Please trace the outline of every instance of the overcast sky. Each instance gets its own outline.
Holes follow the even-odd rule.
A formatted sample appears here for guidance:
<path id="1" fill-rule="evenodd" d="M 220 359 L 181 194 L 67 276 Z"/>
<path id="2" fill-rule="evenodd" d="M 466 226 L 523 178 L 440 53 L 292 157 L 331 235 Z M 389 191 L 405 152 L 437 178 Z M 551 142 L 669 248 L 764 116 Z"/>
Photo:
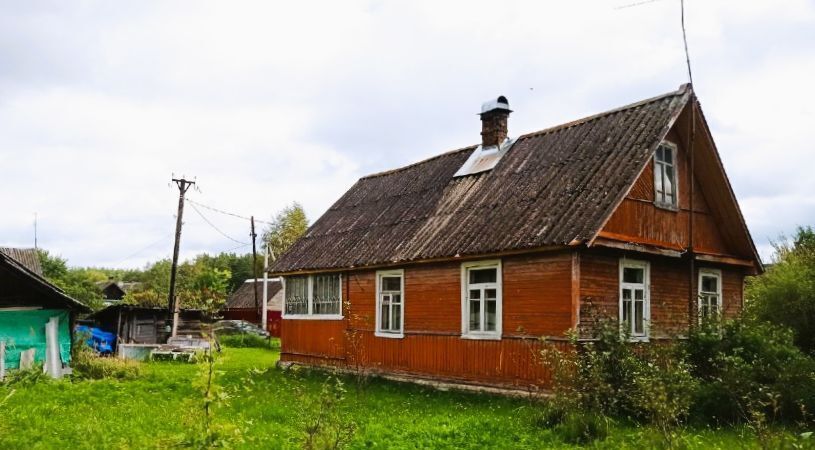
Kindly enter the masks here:
<path id="1" fill-rule="evenodd" d="M 548 2 L 534 1 L 341 1 L 312 2 L 98 1 L 0 1 L 0 246 L 32 246 L 34 213 L 38 213 L 39 245 L 67 258 L 72 265 L 136 267 L 171 254 L 178 189 L 167 184 L 173 174 L 197 178 L 200 192 L 190 192 L 191 199 L 223 210 L 268 220 L 277 210 L 294 201 L 302 202 L 311 221 L 323 213 L 358 177 L 480 142 L 480 102 L 503 93 L 515 112 L 509 122 L 513 137 L 673 90 L 686 81 L 678 0 L 662 0 L 620 9 L 636 0 Z M 769 241 L 804 224 L 815 224 L 815 179 L 811 166 L 815 152 L 815 1 L 686 0 L 686 17 L 695 86 L 752 235 L 765 259 L 770 255 Z M 241 245 L 223 236 L 187 207 L 181 256 L 234 249 Z M 241 243 L 248 240 L 249 222 L 198 208 L 220 230 Z"/>

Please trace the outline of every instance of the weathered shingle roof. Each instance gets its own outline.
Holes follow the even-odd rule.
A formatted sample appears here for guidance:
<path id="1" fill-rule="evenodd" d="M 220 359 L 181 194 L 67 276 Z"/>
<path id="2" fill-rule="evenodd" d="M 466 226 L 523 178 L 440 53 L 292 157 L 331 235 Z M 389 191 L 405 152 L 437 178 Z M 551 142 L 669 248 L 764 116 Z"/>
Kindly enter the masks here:
<path id="1" fill-rule="evenodd" d="M 460 177 L 453 177 L 475 147 L 462 148 L 403 168 L 363 177 L 330 208 L 271 268 L 274 273 L 357 267 L 563 245 L 590 239 L 599 229 L 633 182 L 692 94 L 686 85 L 679 90 L 607 112 L 519 137 L 513 146 L 491 171 Z"/>
<path id="2" fill-rule="evenodd" d="M 0 247 L 0 252 L 1 252 L 14 259 L 31 271 L 40 276 L 43 276 L 43 273 L 40 260 L 36 249 L 30 248 L 16 248 Z"/>
<path id="3" fill-rule="evenodd" d="M 88 307 L 79 301 L 69 296 L 61 289 L 53 284 L 42 276 L 21 262 L 7 254 L 5 251 L 0 251 L 0 267 L 7 268 L 17 275 L 28 281 L 33 288 L 70 309 L 82 312 L 86 312 L 90 310 Z"/>
<path id="4" fill-rule="evenodd" d="M 255 308 L 254 295 L 254 286 L 256 283 L 250 279 L 246 281 L 231 294 L 229 296 L 224 307 L 225 309 L 242 308 Z M 270 310 L 280 310 L 282 303 L 278 302 L 275 304 L 271 301 L 282 288 L 282 283 L 277 279 L 268 279 L 267 306 Z M 263 282 L 261 278 L 257 284 L 259 302 L 262 301 L 263 293 Z"/>

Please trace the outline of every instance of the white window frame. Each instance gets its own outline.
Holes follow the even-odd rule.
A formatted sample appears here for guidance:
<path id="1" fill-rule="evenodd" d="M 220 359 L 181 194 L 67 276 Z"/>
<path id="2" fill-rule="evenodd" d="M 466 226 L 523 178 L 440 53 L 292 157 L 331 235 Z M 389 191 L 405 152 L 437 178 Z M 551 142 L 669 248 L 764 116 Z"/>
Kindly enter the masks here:
<path id="1" fill-rule="evenodd" d="M 386 338 L 404 338 L 405 317 L 404 313 L 405 297 L 405 280 L 403 268 L 396 270 L 384 270 L 376 272 L 376 291 L 375 336 Z M 400 286 L 400 296 L 401 300 L 400 305 L 400 328 L 398 331 L 386 330 L 382 330 L 381 325 L 381 315 L 382 285 L 381 281 L 383 277 L 398 277 L 401 279 Z"/>
<path id="2" fill-rule="evenodd" d="M 344 318 L 343 313 L 343 277 L 341 273 L 334 274 L 332 273 L 317 273 L 319 274 L 299 275 L 291 275 L 294 276 L 307 276 L 307 297 L 308 314 L 288 314 L 286 311 L 286 276 L 280 277 L 283 291 L 283 299 L 282 318 L 294 320 L 341 320 Z M 315 275 L 337 275 L 339 278 L 339 314 L 313 314 L 313 279 Z"/>
<path id="3" fill-rule="evenodd" d="M 502 265 L 501 260 L 486 260 L 482 261 L 466 262 L 461 265 L 461 289 L 462 333 L 461 337 L 465 339 L 500 340 L 502 336 L 502 292 L 503 288 L 502 279 Z M 470 269 L 482 269 L 485 268 L 496 268 L 496 329 L 493 331 L 469 331 L 469 303 L 468 299 L 469 285 L 469 279 L 468 274 Z M 482 316 L 485 314 L 485 308 L 481 307 Z M 482 318 L 482 325 L 485 320 Z"/>
<path id="4" fill-rule="evenodd" d="M 714 277 L 717 278 L 717 290 L 716 294 L 718 298 L 716 315 L 720 315 L 723 308 L 722 299 L 723 301 L 722 288 L 722 273 L 720 269 L 706 268 L 700 268 L 698 272 L 697 287 L 697 314 L 700 324 L 702 320 L 702 297 L 703 293 L 702 288 L 702 280 L 704 276 Z"/>
<path id="5" fill-rule="evenodd" d="M 631 311 L 632 320 L 629 325 L 630 329 L 630 339 L 633 341 L 648 341 L 650 334 L 650 306 L 651 302 L 650 289 L 650 263 L 646 261 L 621 258 L 619 264 L 618 318 L 621 331 L 625 325 L 623 321 L 624 314 L 623 313 L 623 290 L 627 288 L 632 289 L 637 289 L 642 288 L 644 293 L 643 296 L 644 305 L 643 310 L 643 334 L 634 334 L 634 324 L 633 319 L 635 308 Z M 625 268 L 632 268 L 643 269 L 643 283 L 624 283 L 623 278 Z M 632 306 L 635 298 L 632 295 Z"/>
<path id="6" fill-rule="evenodd" d="M 678 155 L 678 147 L 675 143 L 665 140 L 658 145 L 658 147 L 666 147 L 671 150 L 672 158 L 672 162 L 669 166 L 673 168 L 674 181 L 673 179 L 673 203 L 668 203 L 658 198 L 657 185 L 657 177 L 661 175 L 661 171 L 657 170 L 660 164 L 667 165 L 666 163 L 657 161 L 656 150 L 653 157 L 654 161 L 653 169 L 654 173 L 654 203 L 658 206 L 671 209 L 678 209 L 679 201 L 679 175 L 677 155 Z M 664 179 L 663 181 L 663 192 L 664 190 Z"/>

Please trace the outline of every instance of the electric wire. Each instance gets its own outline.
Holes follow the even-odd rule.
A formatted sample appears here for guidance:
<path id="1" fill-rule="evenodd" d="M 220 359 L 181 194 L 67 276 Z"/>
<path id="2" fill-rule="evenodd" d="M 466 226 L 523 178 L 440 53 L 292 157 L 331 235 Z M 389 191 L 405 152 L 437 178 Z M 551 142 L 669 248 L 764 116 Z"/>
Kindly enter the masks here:
<path id="1" fill-rule="evenodd" d="M 197 214 L 211 227 L 220 234 L 230 240 L 242 245 L 243 246 L 248 245 L 252 245 L 234 238 L 230 236 L 224 232 L 203 215 L 200 210 L 196 207 L 194 203 L 189 204 Z"/>
<path id="2" fill-rule="evenodd" d="M 198 206 L 220 214 L 226 215 L 245 220 L 251 220 L 251 217 L 245 216 L 238 214 L 226 211 L 192 200 L 188 198 L 185 198 L 185 201 Z M 271 222 L 255 219 L 255 223 L 271 224 Z"/>

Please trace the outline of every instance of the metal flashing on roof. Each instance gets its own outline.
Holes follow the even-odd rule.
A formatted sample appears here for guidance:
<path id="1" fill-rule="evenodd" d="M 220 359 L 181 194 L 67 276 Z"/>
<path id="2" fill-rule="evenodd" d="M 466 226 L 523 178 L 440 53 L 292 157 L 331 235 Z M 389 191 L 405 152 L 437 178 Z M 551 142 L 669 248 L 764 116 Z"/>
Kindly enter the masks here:
<path id="1" fill-rule="evenodd" d="M 508 137 L 500 146 L 494 146 L 484 147 L 480 145 L 474 149 L 470 156 L 461 167 L 454 175 L 454 177 L 464 176 L 492 170 L 501 158 L 512 146 L 515 140 Z"/>

